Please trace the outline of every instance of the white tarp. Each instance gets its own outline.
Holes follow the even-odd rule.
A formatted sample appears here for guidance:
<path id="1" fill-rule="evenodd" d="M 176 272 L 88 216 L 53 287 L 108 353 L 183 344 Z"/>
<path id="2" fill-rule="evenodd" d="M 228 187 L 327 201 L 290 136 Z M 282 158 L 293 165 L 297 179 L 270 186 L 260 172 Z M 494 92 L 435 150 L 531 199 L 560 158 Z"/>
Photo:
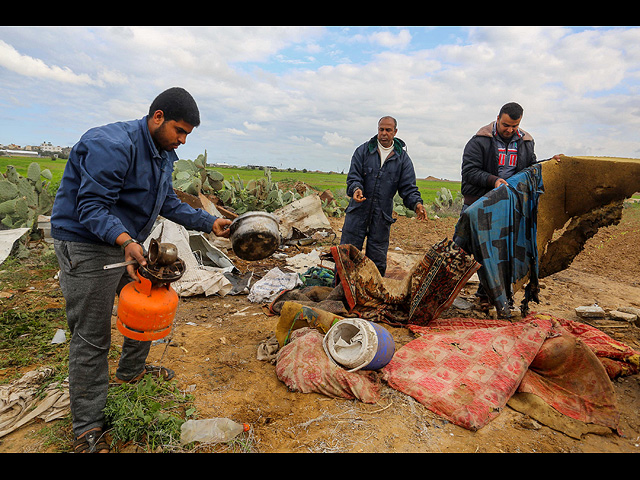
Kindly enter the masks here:
<path id="1" fill-rule="evenodd" d="M 70 406 L 68 387 L 68 381 L 50 383 L 43 391 L 42 386 L 55 374 L 54 370 L 49 367 L 41 367 L 25 374 L 20 378 L 8 384 L 0 385 L 0 438 L 37 419 L 47 422 L 69 416 Z"/>
<path id="2" fill-rule="evenodd" d="M 5 230 L 0 230 L 0 264 L 3 263 L 10 253 L 13 247 L 14 243 L 30 230 L 29 228 L 19 228 L 15 229 Z"/>

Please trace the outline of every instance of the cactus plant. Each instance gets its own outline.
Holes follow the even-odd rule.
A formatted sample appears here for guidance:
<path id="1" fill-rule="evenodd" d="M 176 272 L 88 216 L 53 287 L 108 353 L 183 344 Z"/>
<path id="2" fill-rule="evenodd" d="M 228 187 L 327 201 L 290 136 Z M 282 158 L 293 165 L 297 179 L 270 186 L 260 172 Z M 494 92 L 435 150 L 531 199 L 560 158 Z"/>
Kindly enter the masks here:
<path id="1" fill-rule="evenodd" d="M 443 186 L 437 193 L 433 203 L 433 209 L 434 213 L 442 215 L 458 215 L 462 206 L 462 198 L 458 193 L 455 198 L 454 198 L 450 190 Z"/>
<path id="2" fill-rule="evenodd" d="M 180 160 L 174 163 L 173 184 L 175 189 L 194 195 L 201 193 L 207 194 L 212 193 L 216 195 L 224 205 L 234 210 L 238 215 L 250 211 L 262 210 L 271 212 L 301 197 L 297 192 L 281 191 L 277 183 L 272 181 L 270 169 L 266 169 L 262 178 L 250 180 L 245 184 L 239 175 L 226 180 L 220 172 L 207 170 L 207 156 L 206 152 L 200 155 L 194 160 Z"/>
<path id="3" fill-rule="evenodd" d="M 397 213 L 398 215 L 402 215 L 410 218 L 416 215 L 414 211 L 410 209 L 405 206 L 402 199 L 399 194 L 396 193 L 394 196 L 394 202 L 393 211 Z"/>
<path id="4" fill-rule="evenodd" d="M 37 162 L 33 162 L 29 165 L 26 178 L 19 174 L 13 165 L 8 165 L 5 174 L 0 180 L 0 220 L 1 228 L 7 229 L 25 227 L 32 227 L 37 224 L 37 215 L 49 213 L 53 204 L 53 198 L 48 191 L 49 183 L 52 177 L 51 172 L 47 169 L 42 170 Z"/>
<path id="5" fill-rule="evenodd" d="M 232 209 L 237 215 L 251 211 L 263 211 L 272 212 L 302 197 L 296 190 L 281 190 L 277 182 L 273 181 L 270 170 L 265 168 L 263 177 L 256 179 L 250 179 L 246 183 L 238 176 L 226 179 L 219 171 L 207 170 L 207 154 L 206 149 L 204 154 L 199 155 L 195 160 L 180 160 L 174 163 L 173 180 L 173 186 L 178 190 L 195 195 L 200 193 L 209 194 L 214 193 L 225 207 Z M 328 216 L 342 216 L 348 203 L 346 197 L 336 199 L 329 202 L 323 202 L 323 209 Z"/>

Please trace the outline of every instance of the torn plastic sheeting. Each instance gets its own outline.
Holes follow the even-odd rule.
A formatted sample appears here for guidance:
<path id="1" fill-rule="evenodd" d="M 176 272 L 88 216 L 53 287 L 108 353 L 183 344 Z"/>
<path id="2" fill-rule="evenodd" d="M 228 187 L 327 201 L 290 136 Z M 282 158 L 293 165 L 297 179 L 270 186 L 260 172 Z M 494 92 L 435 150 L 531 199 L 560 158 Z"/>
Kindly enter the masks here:
<path id="1" fill-rule="evenodd" d="M 291 290 L 303 284 L 298 273 L 288 273 L 282 272 L 279 268 L 275 267 L 268 272 L 265 276 L 253 285 L 248 296 L 248 301 L 255 303 L 266 303 L 274 300 L 279 293 L 285 290 Z"/>
<path id="2" fill-rule="evenodd" d="M 225 268 L 231 267 L 235 269 L 235 266 L 226 254 L 212 244 L 200 233 L 189 233 L 189 244 L 192 251 L 200 256 L 201 263 L 206 266 Z"/>
<path id="3" fill-rule="evenodd" d="M 18 229 L 0 230 L 0 264 L 3 263 L 8 256 L 11 252 L 16 241 L 21 238 L 24 234 L 30 230 L 29 228 L 16 228 Z"/>

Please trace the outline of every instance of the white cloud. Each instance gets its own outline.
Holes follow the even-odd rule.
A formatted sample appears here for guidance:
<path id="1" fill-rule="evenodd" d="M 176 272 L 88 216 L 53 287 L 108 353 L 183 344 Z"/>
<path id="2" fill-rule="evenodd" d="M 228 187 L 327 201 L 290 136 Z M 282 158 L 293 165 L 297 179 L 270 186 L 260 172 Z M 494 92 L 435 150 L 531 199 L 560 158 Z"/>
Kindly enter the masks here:
<path id="1" fill-rule="evenodd" d="M 336 146 L 341 147 L 346 146 L 344 147 L 349 147 L 354 145 L 353 141 L 349 138 L 341 136 L 338 132 L 325 132 L 322 137 L 323 141 L 328 145 L 334 147 Z"/>
<path id="2" fill-rule="evenodd" d="M 402 30 L 396 35 L 389 32 L 377 32 L 372 34 L 368 36 L 369 41 L 377 44 L 383 47 L 392 48 L 403 48 L 407 46 L 410 42 L 412 37 L 408 30 Z"/>
<path id="3" fill-rule="evenodd" d="M 403 48 L 409 45 L 412 37 L 410 33 L 407 29 L 402 29 L 397 34 L 387 31 L 373 31 L 373 33 L 357 34 L 352 36 L 352 41 L 362 42 L 380 46 L 386 48 L 390 48 L 394 49 L 399 48 Z"/>
<path id="4" fill-rule="evenodd" d="M 245 121 L 243 124 L 246 129 L 250 131 L 264 131 L 265 129 L 264 127 L 258 124 Z"/>
<path id="5" fill-rule="evenodd" d="M 0 39 L 0 66 L 19 74 L 25 76 L 51 80 L 78 85 L 90 85 L 98 83 L 86 74 L 77 74 L 67 67 L 62 67 L 55 65 L 48 65 L 40 59 L 21 54 L 13 47 Z"/>
<path id="6" fill-rule="evenodd" d="M 224 128 L 223 131 L 230 134 L 240 136 L 244 136 L 248 134 L 246 132 L 239 129 L 233 128 Z"/>
<path id="7" fill-rule="evenodd" d="M 195 96 L 201 111 L 202 123 L 178 153 L 192 159 L 205 149 L 214 150 L 227 161 L 247 161 L 315 169 L 319 164 L 337 172 L 347 168 L 354 149 L 375 134 L 377 121 L 383 115 L 393 115 L 399 120 L 399 137 L 406 141 L 419 175 L 459 179 L 462 148 L 479 127 L 494 120 L 501 105 L 512 100 L 522 104 L 526 112 L 521 126 L 535 137 L 539 159 L 558 153 L 640 156 L 640 142 L 636 133 L 640 128 L 640 28 L 620 28 L 508 27 L 460 29 L 440 41 L 420 44 L 422 35 L 438 35 L 438 28 L 363 29 L 278 27 L 145 27 L 34 29 L 26 28 L 0 29 L 0 116 L 8 126 L 0 135 L 0 143 L 33 143 L 56 135 L 62 123 L 70 143 L 94 123 L 138 118 L 145 114 L 151 100 L 163 89 L 180 84 Z M 39 136 L 27 142 L 5 136 L 24 136 Z M 50 122 L 53 113 L 65 122 Z"/>

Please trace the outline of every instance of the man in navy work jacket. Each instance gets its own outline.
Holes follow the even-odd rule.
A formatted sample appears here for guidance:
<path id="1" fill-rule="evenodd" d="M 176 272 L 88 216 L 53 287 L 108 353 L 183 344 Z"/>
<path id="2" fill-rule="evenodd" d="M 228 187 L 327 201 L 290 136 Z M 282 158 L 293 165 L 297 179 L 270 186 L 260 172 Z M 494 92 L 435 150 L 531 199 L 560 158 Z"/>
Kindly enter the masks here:
<path id="1" fill-rule="evenodd" d="M 75 452 L 107 452 L 109 447 L 103 436 L 104 416 L 109 380 L 108 357 L 111 340 L 111 316 L 116 293 L 136 275 L 134 265 L 104 271 L 104 265 L 135 259 L 142 265 L 146 264 L 142 243 L 147 238 L 158 215 L 194 230 L 228 236 L 227 227 L 231 222 L 180 202 L 172 187 L 173 164 L 178 158 L 174 151 L 200 123 L 199 109 L 191 95 L 182 88 L 171 88 L 160 94 L 151 104 L 148 115 L 138 120 L 114 123 L 91 129 L 85 133 L 71 151 L 54 203 L 51 218 L 54 246 L 60 267 L 60 284 L 66 303 L 67 319 L 71 334 L 69 353 L 69 381 Z M 115 374 L 117 383 L 136 381 L 152 368 L 145 364 L 151 343 L 125 338 L 119 364 Z M 155 368 L 155 373 L 171 377 L 172 370 Z"/>
<path id="2" fill-rule="evenodd" d="M 349 244 L 361 250 L 366 236 L 366 248 L 365 255 L 374 262 L 383 277 L 386 271 L 390 229 L 395 220 L 392 216 L 393 210 L 393 198 L 398 192 L 406 207 L 416 212 L 418 220 L 426 219 L 426 211 L 417 185 L 413 164 L 407 152 L 405 143 L 396 137 L 397 131 L 397 122 L 393 117 L 385 116 L 378 121 L 378 134 L 355 150 L 347 177 L 347 194 L 351 199 L 347 209 L 341 236 L 341 244 Z"/>

